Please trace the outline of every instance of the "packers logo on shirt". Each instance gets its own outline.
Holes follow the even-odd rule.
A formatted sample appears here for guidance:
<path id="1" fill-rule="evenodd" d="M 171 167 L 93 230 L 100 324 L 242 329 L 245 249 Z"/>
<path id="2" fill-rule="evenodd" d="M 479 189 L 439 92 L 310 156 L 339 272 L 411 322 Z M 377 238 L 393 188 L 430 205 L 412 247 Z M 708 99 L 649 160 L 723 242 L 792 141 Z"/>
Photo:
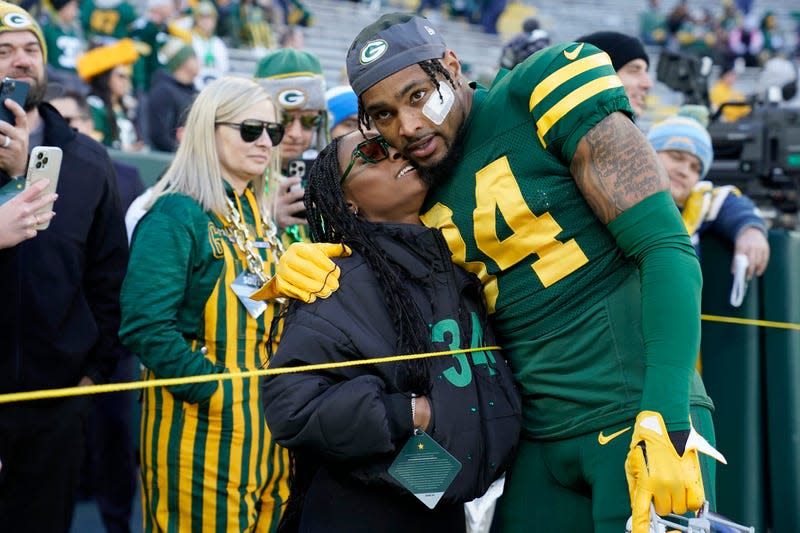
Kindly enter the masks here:
<path id="1" fill-rule="evenodd" d="M 370 41 L 362 48 L 360 55 L 360 60 L 361 64 L 368 64 L 380 58 L 388 49 L 388 45 L 386 41 L 382 39 Z"/>
<path id="2" fill-rule="evenodd" d="M 21 13 L 7 13 L 3 18 L 3 25 L 9 28 L 19 29 L 28 27 L 32 25 L 32 20 L 28 17 Z"/>
<path id="3" fill-rule="evenodd" d="M 212 254 L 215 259 L 219 259 L 224 257 L 224 242 L 226 238 L 225 233 L 221 229 L 216 227 L 212 222 L 208 222 L 208 237 L 212 250 Z"/>
<path id="4" fill-rule="evenodd" d="M 302 108 L 308 100 L 308 96 L 307 93 L 299 89 L 286 89 L 277 94 L 277 100 L 280 106 L 285 109 L 293 109 Z"/>

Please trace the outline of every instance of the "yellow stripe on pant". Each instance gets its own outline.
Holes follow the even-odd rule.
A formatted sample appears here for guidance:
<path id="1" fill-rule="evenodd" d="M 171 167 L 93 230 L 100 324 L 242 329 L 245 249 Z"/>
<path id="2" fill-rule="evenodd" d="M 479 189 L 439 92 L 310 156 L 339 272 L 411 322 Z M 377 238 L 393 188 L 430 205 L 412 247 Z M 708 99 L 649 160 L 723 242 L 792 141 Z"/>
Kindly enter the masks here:
<path id="1" fill-rule="evenodd" d="M 185 402 L 174 396 L 164 387 L 145 390 L 142 412 L 141 462 L 142 466 L 144 531 L 249 531 L 266 532 L 275 531 L 280 516 L 281 506 L 288 496 L 288 452 L 272 442 L 261 407 L 259 378 L 223 380 L 209 400 L 198 404 Z M 205 305 L 202 340 L 196 341 L 207 349 L 206 357 L 218 367 L 233 372 L 255 370 L 262 367 L 270 323 L 278 307 L 271 305 L 256 320 L 249 314 L 230 288 L 232 281 L 242 272 L 245 259 L 227 239 L 224 243 L 224 265 L 217 284 Z M 242 219 L 251 222 L 260 217 L 253 196 L 246 191 L 247 203 L 239 206 Z M 270 269 L 274 262 L 271 249 L 261 249 L 265 263 Z M 146 379 L 154 379 L 153 373 L 147 372 Z M 264 239 L 259 227 L 255 232 Z"/>

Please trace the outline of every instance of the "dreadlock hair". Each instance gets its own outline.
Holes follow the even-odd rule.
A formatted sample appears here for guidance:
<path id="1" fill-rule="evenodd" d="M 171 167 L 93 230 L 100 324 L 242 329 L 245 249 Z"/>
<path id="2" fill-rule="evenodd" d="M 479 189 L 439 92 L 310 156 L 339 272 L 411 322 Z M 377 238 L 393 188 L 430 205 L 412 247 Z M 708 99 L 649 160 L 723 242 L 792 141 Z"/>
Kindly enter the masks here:
<path id="1" fill-rule="evenodd" d="M 343 243 L 362 255 L 378 280 L 398 336 L 398 350 L 403 354 L 429 352 L 432 347 L 427 323 L 414 303 L 407 289 L 408 275 L 383 252 L 373 236 L 377 234 L 388 234 L 389 230 L 382 224 L 372 223 L 353 213 L 349 208 L 340 185 L 341 172 L 338 154 L 341 138 L 336 138 L 318 155 L 309 172 L 309 181 L 304 198 L 307 218 L 312 238 L 316 242 Z M 406 362 L 407 379 L 404 385 L 413 393 L 426 394 L 429 388 L 429 365 L 426 358 Z"/>
<path id="2" fill-rule="evenodd" d="M 340 184 L 341 174 L 338 152 L 342 137 L 336 137 L 320 152 L 307 174 L 308 180 L 304 200 L 306 215 L 313 240 L 317 242 L 343 243 L 362 255 L 378 280 L 397 333 L 399 353 L 425 353 L 432 347 L 427 324 L 408 293 L 402 269 L 383 254 L 373 236 L 377 233 L 388 233 L 382 224 L 374 224 L 350 212 Z M 299 527 L 304 500 L 320 464 L 319 459 L 312 454 L 290 449 L 289 480 L 290 492 L 277 531 L 281 533 L 295 533 Z M 427 358 L 404 362 L 405 375 L 398 381 L 403 389 L 421 395 L 427 395 L 430 388 L 430 372 Z"/>
<path id="3" fill-rule="evenodd" d="M 423 61 L 417 63 L 427 75 L 431 82 L 435 87 L 441 99 L 440 83 L 437 74 L 440 74 L 456 90 L 456 85 L 449 72 L 442 64 L 439 59 L 432 59 Z M 366 112 L 363 104 L 362 95 L 358 96 L 358 123 L 359 131 L 365 135 L 365 130 L 361 128 L 371 129 L 371 120 L 369 116 Z"/>

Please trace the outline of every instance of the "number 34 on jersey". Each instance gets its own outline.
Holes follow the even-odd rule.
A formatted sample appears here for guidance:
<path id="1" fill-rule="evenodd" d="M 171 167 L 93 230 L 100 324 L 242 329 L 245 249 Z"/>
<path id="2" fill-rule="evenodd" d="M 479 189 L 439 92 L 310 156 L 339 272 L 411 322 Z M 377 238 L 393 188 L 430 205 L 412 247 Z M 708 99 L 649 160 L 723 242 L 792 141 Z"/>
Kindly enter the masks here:
<path id="1" fill-rule="evenodd" d="M 563 229 L 548 211 L 538 215 L 532 212 L 525 201 L 507 158 L 503 156 L 490 163 L 477 172 L 475 193 L 476 207 L 473 212 L 473 236 L 476 247 L 489 259 L 495 263 L 498 272 L 505 271 L 523 261 L 529 260 L 532 271 L 545 289 L 588 263 L 588 258 L 574 238 L 563 242 L 556 238 Z M 445 237 L 455 262 L 478 276 L 482 283 L 489 312 L 494 313 L 499 291 L 496 275 L 490 274 L 485 261 L 467 260 L 467 246 L 458 228 L 454 223 L 452 210 L 441 203 L 437 203 L 420 217 L 426 226 L 439 228 Z M 502 239 L 498 236 L 497 219 L 498 211 L 511 231 L 511 235 Z"/>

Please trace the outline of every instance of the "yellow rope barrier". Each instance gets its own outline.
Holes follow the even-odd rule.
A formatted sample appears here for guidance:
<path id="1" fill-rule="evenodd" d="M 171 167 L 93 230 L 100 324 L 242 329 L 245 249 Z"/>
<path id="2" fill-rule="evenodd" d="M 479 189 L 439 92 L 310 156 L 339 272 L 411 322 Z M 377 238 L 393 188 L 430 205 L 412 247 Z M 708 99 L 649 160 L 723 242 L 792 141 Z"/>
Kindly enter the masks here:
<path id="1" fill-rule="evenodd" d="M 800 331 L 800 324 L 762 320 L 741 318 L 719 316 L 702 314 L 700 319 L 708 321 L 734 324 L 758 326 L 793 330 Z"/>
<path id="2" fill-rule="evenodd" d="M 410 354 L 331 363 L 273 369 L 263 369 L 250 371 L 153 380 L 42 390 L 0 394 L 0 404 L 25 401 L 125 391 L 168 386 L 243 378 L 320 370 L 352 366 L 403 361 L 488 350 L 502 350 L 499 346 L 482 347 L 416 354 Z M 800 324 L 702 314 L 701 319 L 706 321 L 786 329 L 800 331 Z"/>
<path id="3" fill-rule="evenodd" d="M 257 370 L 174 378 L 74 387 L 19 392 L 15 393 L 0 394 L 0 404 L 25 401 L 66 397 L 134 390 L 164 386 L 168 386 L 262 376 L 267 375 L 275 375 L 371 364 L 378 364 L 473 352 L 502 350 L 498 345 L 482 347 L 416 354 L 399 355 L 351 361 L 318 364 L 299 367 L 269 368 Z"/>

